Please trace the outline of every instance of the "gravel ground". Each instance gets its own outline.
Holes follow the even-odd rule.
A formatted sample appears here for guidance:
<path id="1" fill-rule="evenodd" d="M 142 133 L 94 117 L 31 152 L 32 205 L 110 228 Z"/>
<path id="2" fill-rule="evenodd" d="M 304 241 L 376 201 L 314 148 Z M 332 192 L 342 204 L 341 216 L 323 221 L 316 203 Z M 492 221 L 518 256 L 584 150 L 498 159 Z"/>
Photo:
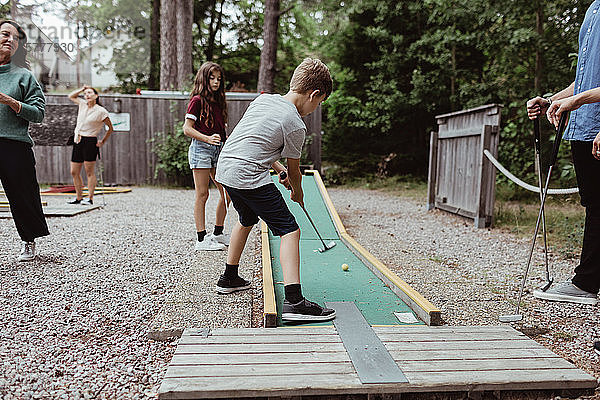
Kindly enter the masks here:
<path id="1" fill-rule="evenodd" d="M 19 398 L 146 398 L 155 396 L 176 345 L 174 340 L 150 341 L 148 335 L 166 339 L 170 331 L 186 327 L 250 327 L 253 291 L 227 296 L 217 296 L 213 289 L 225 260 L 225 252 L 194 252 L 193 190 L 163 190 L 152 188 L 134 188 L 131 193 L 106 195 L 106 207 L 72 217 L 51 217 L 47 219 L 51 235 L 37 240 L 39 257 L 34 262 L 20 263 L 15 260 L 21 246 L 12 219 L 0 219 L 0 322 L 0 399 Z M 257 232 L 251 237 L 241 269 L 243 275 L 252 276 L 257 265 L 256 246 Z M 209 233 L 212 229 L 218 192 L 212 190 L 207 208 Z M 50 205 L 64 204 L 66 198 L 45 196 Z M 96 204 L 102 203 L 101 197 L 96 197 Z"/>
<path id="2" fill-rule="evenodd" d="M 364 190 L 328 189 L 330 196 L 347 230 L 353 237 L 441 310 L 444 322 L 450 325 L 499 325 L 498 315 L 515 313 L 517 298 L 530 248 L 530 239 L 520 239 L 496 229 L 476 229 L 470 221 L 438 210 L 428 212 L 424 201 L 409 200 L 380 192 Z M 513 326 L 600 380 L 600 358 L 592 349 L 593 340 L 600 340 L 599 311 L 598 306 L 551 302 L 535 299 L 531 293 L 545 282 L 545 271 L 543 261 L 543 247 L 537 246 L 522 303 L 523 321 Z M 552 256 L 549 261 L 556 282 L 570 279 L 578 261 Z M 600 399 L 600 392 L 594 397 Z"/>
<path id="3" fill-rule="evenodd" d="M 107 207 L 72 217 L 48 218 L 51 236 L 38 240 L 39 257 L 35 262 L 19 263 L 15 261 L 20 245 L 12 219 L 0 219 L 0 318 L 0 398 L 153 398 L 177 343 L 172 334 L 184 327 L 246 327 L 259 325 L 261 296 L 259 237 L 257 228 L 251 235 L 241 266 L 242 275 L 254 281 L 254 290 L 229 296 L 213 295 L 213 287 L 225 260 L 225 252 L 194 253 L 193 191 L 135 187 L 132 193 L 106 196 Z M 439 211 L 427 212 L 423 204 L 376 191 L 331 189 L 329 193 L 347 229 L 357 240 L 439 308 L 446 323 L 452 325 L 498 325 L 498 315 L 513 312 L 530 242 L 496 230 L 476 229 L 466 220 Z M 535 264 L 528 280 L 523 309 L 524 321 L 513 326 L 600 379 L 599 359 L 591 349 L 592 340 L 600 337 L 598 307 L 537 301 L 529 292 L 544 282 L 542 252 L 536 251 Z M 569 278 L 576 261 L 553 257 L 551 261 L 557 281 Z M 213 190 L 208 203 L 208 226 L 211 231 L 217 195 Z M 50 204 L 65 202 L 65 198 L 45 197 Z"/>

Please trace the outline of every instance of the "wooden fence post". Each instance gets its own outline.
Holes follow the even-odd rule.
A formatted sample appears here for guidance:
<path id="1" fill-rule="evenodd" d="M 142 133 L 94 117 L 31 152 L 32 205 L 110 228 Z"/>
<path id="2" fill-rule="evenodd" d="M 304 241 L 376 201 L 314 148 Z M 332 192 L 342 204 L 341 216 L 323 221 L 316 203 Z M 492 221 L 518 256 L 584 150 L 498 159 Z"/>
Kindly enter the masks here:
<path id="1" fill-rule="evenodd" d="M 486 217 L 486 199 L 488 192 L 488 188 L 490 184 L 489 180 L 490 178 L 489 170 L 491 165 L 483 151 L 490 148 L 491 140 L 492 126 L 488 125 L 484 125 L 482 131 L 480 139 L 480 148 L 478 158 L 478 164 L 477 173 L 479 174 L 477 196 L 477 214 L 474 219 L 474 223 L 477 228 L 485 228 L 487 224 Z"/>
<path id="2" fill-rule="evenodd" d="M 429 167 L 428 178 L 428 200 L 427 209 L 431 210 L 435 208 L 435 200 L 437 177 L 437 169 L 438 132 L 431 132 L 430 141 Z"/>

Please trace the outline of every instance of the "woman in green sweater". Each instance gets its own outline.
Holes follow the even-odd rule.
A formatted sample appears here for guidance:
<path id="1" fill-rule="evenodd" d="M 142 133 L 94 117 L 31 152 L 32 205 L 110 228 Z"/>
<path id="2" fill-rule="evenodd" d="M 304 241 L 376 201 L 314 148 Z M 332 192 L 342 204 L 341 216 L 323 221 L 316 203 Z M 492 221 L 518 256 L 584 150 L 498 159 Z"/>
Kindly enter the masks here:
<path id="1" fill-rule="evenodd" d="M 29 122 L 39 123 L 44 119 L 45 99 L 39 84 L 29 70 L 29 64 L 26 59 L 27 51 L 27 37 L 22 28 L 15 21 L 0 21 L 0 179 L 10 206 L 15 225 L 23 243 L 22 249 L 18 261 L 29 261 L 35 258 L 35 239 L 49 234 L 42 208 L 35 168 L 35 159 L 32 149 L 33 141 L 28 132 Z"/>

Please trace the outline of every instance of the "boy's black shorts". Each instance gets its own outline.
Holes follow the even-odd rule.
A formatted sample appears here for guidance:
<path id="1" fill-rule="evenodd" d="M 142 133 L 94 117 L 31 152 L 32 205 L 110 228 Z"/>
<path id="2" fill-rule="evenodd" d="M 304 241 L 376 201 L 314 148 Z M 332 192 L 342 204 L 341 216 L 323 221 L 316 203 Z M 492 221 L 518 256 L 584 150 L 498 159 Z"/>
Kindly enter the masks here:
<path id="1" fill-rule="evenodd" d="M 90 137 L 82 136 L 80 142 L 73 145 L 73 149 L 71 161 L 77 163 L 82 163 L 85 161 L 91 162 L 96 160 L 99 153 L 99 150 L 97 146 L 97 137 Z"/>
<path id="2" fill-rule="evenodd" d="M 223 185 L 230 197 L 235 208 L 239 215 L 239 220 L 242 226 L 249 227 L 257 223 L 259 217 L 265 222 L 275 236 L 282 236 L 300 229 L 293 215 L 289 210 L 280 192 L 274 184 L 268 184 L 258 188 L 252 189 L 239 189 L 233 188 Z"/>

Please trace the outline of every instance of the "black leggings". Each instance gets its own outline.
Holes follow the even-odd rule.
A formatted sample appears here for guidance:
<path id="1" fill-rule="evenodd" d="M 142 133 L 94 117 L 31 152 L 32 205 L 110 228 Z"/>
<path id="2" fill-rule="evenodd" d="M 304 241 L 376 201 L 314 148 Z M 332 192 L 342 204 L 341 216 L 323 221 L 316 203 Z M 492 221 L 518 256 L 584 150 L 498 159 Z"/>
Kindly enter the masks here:
<path id="1" fill-rule="evenodd" d="M 0 138 L 0 180 L 4 189 L 18 233 L 23 241 L 32 242 L 35 238 L 48 235 L 48 229 L 42 208 L 39 187 L 36 176 L 35 159 L 31 146 L 27 143 L 14 140 Z"/>
<path id="2" fill-rule="evenodd" d="M 581 289 L 591 293 L 598 293 L 600 286 L 600 161 L 595 159 L 592 155 L 592 141 L 571 141 L 572 154 L 582 206 L 585 206 L 586 213 L 583 242 L 580 263 L 576 268 L 572 282 Z"/>

